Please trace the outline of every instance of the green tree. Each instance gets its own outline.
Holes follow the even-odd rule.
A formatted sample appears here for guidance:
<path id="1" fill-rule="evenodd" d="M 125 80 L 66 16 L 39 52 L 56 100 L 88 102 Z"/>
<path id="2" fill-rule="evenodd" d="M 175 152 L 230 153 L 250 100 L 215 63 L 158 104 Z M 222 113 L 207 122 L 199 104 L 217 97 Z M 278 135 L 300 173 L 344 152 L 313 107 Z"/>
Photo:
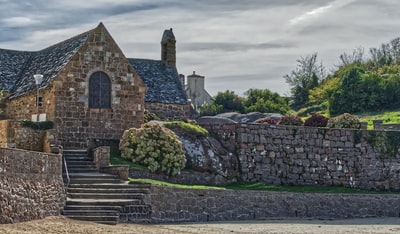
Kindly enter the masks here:
<path id="1" fill-rule="evenodd" d="M 331 95 L 329 102 L 329 110 L 330 114 L 334 115 L 347 112 L 352 113 L 360 111 L 362 108 L 360 99 L 361 87 L 361 75 L 365 72 L 359 67 L 355 65 L 353 66 L 346 67 L 342 74 L 343 74 L 341 78 L 341 82 L 337 90 Z"/>
<path id="2" fill-rule="evenodd" d="M 289 74 L 284 75 L 285 80 L 291 87 L 292 102 L 291 105 L 296 110 L 307 105 L 309 100 L 309 91 L 314 88 L 324 79 L 325 71 L 324 67 L 317 60 L 317 53 L 312 53 L 314 54 L 299 58 L 297 61 L 297 65 L 296 69 Z"/>
<path id="3" fill-rule="evenodd" d="M 274 113 L 287 114 L 290 108 L 286 99 L 282 97 L 277 93 L 275 93 L 267 89 L 263 90 L 259 89 L 250 89 L 245 93 L 246 97 L 243 102 L 246 113 L 253 112 L 270 113 Z"/>
<path id="4" fill-rule="evenodd" d="M 213 99 L 213 104 L 215 104 L 218 108 L 218 106 L 222 106 L 223 107 L 222 112 L 236 112 L 243 113 L 244 111 L 244 107 L 242 102 L 243 98 L 239 96 L 232 91 L 227 90 L 224 92 L 218 92 L 216 96 Z"/>

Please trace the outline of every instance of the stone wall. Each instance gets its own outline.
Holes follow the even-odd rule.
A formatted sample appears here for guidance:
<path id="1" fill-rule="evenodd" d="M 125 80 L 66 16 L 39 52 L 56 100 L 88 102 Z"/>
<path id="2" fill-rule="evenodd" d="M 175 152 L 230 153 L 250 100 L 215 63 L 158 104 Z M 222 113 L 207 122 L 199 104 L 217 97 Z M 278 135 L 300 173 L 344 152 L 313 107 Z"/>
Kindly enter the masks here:
<path id="1" fill-rule="evenodd" d="M 35 130 L 27 127 L 23 127 L 21 121 L 5 120 L 0 120 L 0 147 L 11 148 L 15 148 L 36 151 L 45 151 L 44 149 L 46 145 L 47 139 L 52 134 L 48 134 L 43 130 Z"/>
<path id="2" fill-rule="evenodd" d="M 144 94 L 146 89 L 143 83 L 111 36 L 104 27 L 101 25 L 90 33 L 87 40 L 60 73 L 53 83 L 55 90 L 56 101 L 55 116 L 54 122 L 59 134 L 57 138 L 59 140 L 58 144 L 62 145 L 66 148 L 87 148 L 89 139 L 120 139 L 124 130 L 134 127 L 138 127 L 143 123 L 144 113 Z M 97 71 L 101 71 L 107 74 L 111 81 L 111 108 L 97 109 L 99 108 L 89 108 L 89 79 L 92 74 Z"/>
<path id="3" fill-rule="evenodd" d="M 400 157 L 398 151 L 399 142 L 394 142 L 395 145 L 386 145 L 391 135 L 396 137 L 398 132 L 319 128 L 290 126 L 280 126 L 265 124 L 208 124 L 203 126 L 217 136 L 225 147 L 236 152 L 240 163 L 241 180 L 251 182 L 259 181 L 267 183 L 291 185 L 334 185 L 367 189 L 400 191 Z"/>
<path id="4" fill-rule="evenodd" d="M 394 130 L 399 131 L 400 129 L 400 124 L 383 124 L 383 121 L 381 120 L 374 120 L 373 123 L 374 129 L 377 130 L 389 130 L 393 131 Z"/>
<path id="5" fill-rule="evenodd" d="M 246 220 L 252 220 L 274 218 L 304 218 L 337 219 L 377 217 L 399 217 L 400 205 L 400 195 L 379 195 L 333 194 L 303 193 L 269 192 L 256 191 L 222 190 L 183 189 L 168 187 L 156 186 L 152 186 L 150 193 L 145 196 L 145 200 L 146 204 L 151 204 L 152 210 L 151 217 L 151 221 L 155 223 L 162 222 L 196 222 Z"/>
<path id="6" fill-rule="evenodd" d="M 44 218 L 44 217 L 54 215 L 60 215 L 65 199 L 64 186 L 62 178 L 61 155 L 27 151 L 23 150 L 0 148 L 0 208 L 0 223 L 12 223 Z"/>
<path id="7" fill-rule="evenodd" d="M 150 102 L 146 102 L 145 105 L 146 110 L 157 115 L 160 119 L 165 120 L 174 120 L 185 119 L 189 118 L 190 114 L 190 105 L 188 104 L 181 105 L 181 104 L 160 103 Z"/>
<path id="8" fill-rule="evenodd" d="M 35 92 L 30 94 L 29 94 L 16 98 L 11 99 L 6 101 L 7 108 L 6 109 L 6 115 L 9 119 L 20 120 L 32 120 L 32 115 L 37 115 L 36 101 L 37 93 Z M 46 89 L 39 90 L 39 94 L 42 98 L 42 104 L 38 107 L 39 114 L 46 114 L 46 120 L 50 120 L 54 119 L 55 100 L 53 88 L 48 88 Z"/>

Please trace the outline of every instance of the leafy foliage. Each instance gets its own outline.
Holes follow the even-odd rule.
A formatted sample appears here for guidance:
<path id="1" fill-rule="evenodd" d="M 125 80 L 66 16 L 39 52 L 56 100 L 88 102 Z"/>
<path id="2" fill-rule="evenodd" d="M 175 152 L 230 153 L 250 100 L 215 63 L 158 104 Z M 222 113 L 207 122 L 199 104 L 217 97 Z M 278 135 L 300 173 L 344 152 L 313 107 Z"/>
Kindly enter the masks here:
<path id="1" fill-rule="evenodd" d="M 53 129 L 54 127 L 54 123 L 52 121 L 48 121 L 36 122 L 26 120 L 22 122 L 22 126 L 25 127 L 37 130 L 44 130 Z"/>
<path id="2" fill-rule="evenodd" d="M 305 126 L 320 127 L 326 127 L 328 120 L 330 119 L 322 115 L 318 114 L 312 114 L 310 117 L 305 120 L 304 124 Z"/>
<path id="3" fill-rule="evenodd" d="M 347 128 L 360 129 L 361 127 L 361 123 L 358 117 L 354 115 L 352 115 L 348 113 L 344 113 L 344 114 L 337 116 L 328 120 L 327 127 L 332 128 Z"/>
<path id="4" fill-rule="evenodd" d="M 244 100 L 244 107 L 246 113 L 252 112 L 271 113 L 276 113 L 285 114 L 289 112 L 290 108 L 288 104 L 288 101 L 283 98 L 279 96 L 279 94 L 273 92 L 267 89 L 263 90 L 259 89 L 250 89 L 245 93 L 246 97 Z"/>
<path id="5" fill-rule="evenodd" d="M 199 112 L 200 116 L 213 116 L 218 114 L 223 113 L 224 107 L 223 105 L 220 105 L 213 103 L 209 104 L 205 104 L 203 105 L 199 108 Z"/>
<path id="6" fill-rule="evenodd" d="M 303 121 L 300 117 L 293 115 L 285 115 L 278 121 L 277 125 L 292 125 L 299 126 L 303 125 Z"/>
<path id="7" fill-rule="evenodd" d="M 314 54 L 299 58 L 297 61 L 297 67 L 289 74 L 285 74 L 284 78 L 291 87 L 292 102 L 291 107 L 296 110 L 303 107 L 307 105 L 309 100 L 309 91 L 314 88 L 318 86 L 323 79 L 325 74 L 325 70 L 321 63 L 317 62 L 317 53 L 312 53 Z"/>
<path id="8" fill-rule="evenodd" d="M 181 171 L 184 168 L 186 160 L 182 145 L 175 133 L 168 129 L 156 124 L 145 124 L 140 128 L 132 128 L 125 131 L 120 142 L 121 157 L 136 163 L 146 166 L 151 172 L 164 173 L 168 175 L 175 175 Z"/>
<path id="9" fill-rule="evenodd" d="M 214 101 L 213 103 L 217 106 L 215 107 L 222 106 L 223 108 L 222 112 L 236 112 L 243 113 L 244 109 L 243 103 L 242 100 L 244 99 L 233 92 L 228 90 L 224 92 L 218 92 L 218 94 L 214 97 Z"/>

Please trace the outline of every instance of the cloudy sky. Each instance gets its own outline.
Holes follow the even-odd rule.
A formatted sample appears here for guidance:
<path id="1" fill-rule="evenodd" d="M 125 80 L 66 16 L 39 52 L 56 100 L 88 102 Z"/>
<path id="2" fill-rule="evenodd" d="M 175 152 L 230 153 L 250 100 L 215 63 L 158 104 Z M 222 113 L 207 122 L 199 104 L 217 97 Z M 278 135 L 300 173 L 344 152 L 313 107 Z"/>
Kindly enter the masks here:
<path id="1" fill-rule="evenodd" d="M 99 22 L 103 22 L 127 57 L 155 59 L 160 59 L 160 42 L 163 30 L 173 28 L 177 43 L 177 66 L 180 73 L 188 75 L 194 71 L 206 77 L 206 88 L 213 96 L 219 91 L 232 90 L 241 95 L 250 88 L 269 89 L 282 95 L 289 94 L 289 88 L 283 77 L 296 67 L 296 59 L 317 52 L 318 56 L 329 72 L 339 61 L 338 56 L 343 52 L 350 53 L 357 47 L 362 47 L 367 51 L 400 36 L 400 0 L 394 0 L 169 0 L 70 0 L 66 1 L 46 0 L 19 1 L 13 0 L 0 0 L 0 48 L 20 50 L 39 50 L 78 34 L 96 27 Z"/>

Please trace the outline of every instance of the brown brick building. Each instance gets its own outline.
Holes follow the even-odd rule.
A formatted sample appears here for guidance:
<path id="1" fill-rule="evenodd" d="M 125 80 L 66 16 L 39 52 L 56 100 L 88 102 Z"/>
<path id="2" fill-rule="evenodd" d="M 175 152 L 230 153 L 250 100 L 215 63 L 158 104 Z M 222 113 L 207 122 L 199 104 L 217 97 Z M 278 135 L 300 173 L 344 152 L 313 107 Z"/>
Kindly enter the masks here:
<path id="1" fill-rule="evenodd" d="M 40 51 L 32 52 L 8 50 L 0 49 L 0 89 L 4 92 L 5 114 L 6 118 L 20 120 L 29 119 L 36 120 L 38 111 L 40 120 L 49 120 L 54 122 L 57 133 L 58 143 L 68 148 L 82 148 L 87 147 L 89 141 L 95 139 L 110 139 L 118 140 L 127 128 L 140 126 L 143 122 L 144 110 L 148 109 L 165 118 L 183 118 L 187 117 L 189 106 L 175 66 L 175 40 L 167 40 L 168 52 L 164 53 L 162 60 L 127 59 L 123 53 L 101 22 L 96 28 Z M 37 86 L 33 78 L 33 74 L 43 74 L 43 81 Z M 167 34 L 173 36 L 172 30 L 165 30 L 163 37 Z M 39 106 L 37 109 L 37 88 L 39 88 Z M 162 49 L 165 46 L 162 41 Z"/>

